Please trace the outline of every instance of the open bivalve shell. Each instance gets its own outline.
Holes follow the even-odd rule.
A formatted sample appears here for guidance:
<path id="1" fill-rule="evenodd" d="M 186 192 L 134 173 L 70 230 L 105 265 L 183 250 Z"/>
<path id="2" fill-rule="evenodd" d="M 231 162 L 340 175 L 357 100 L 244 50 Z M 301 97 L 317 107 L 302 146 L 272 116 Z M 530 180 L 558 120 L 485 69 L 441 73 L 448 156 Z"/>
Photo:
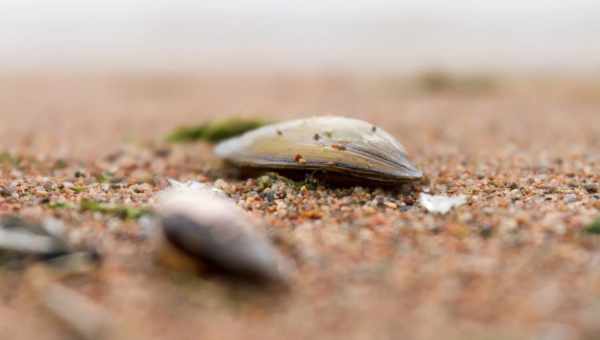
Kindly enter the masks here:
<path id="1" fill-rule="evenodd" d="M 347 175 L 357 178 L 383 182 L 403 182 L 422 178 L 422 173 L 408 159 L 404 147 L 392 136 L 380 128 L 361 120 L 332 116 L 323 116 L 285 122 L 262 127 L 218 144 L 215 149 L 217 156 L 240 167 L 272 169 L 307 170 L 319 170 Z"/>

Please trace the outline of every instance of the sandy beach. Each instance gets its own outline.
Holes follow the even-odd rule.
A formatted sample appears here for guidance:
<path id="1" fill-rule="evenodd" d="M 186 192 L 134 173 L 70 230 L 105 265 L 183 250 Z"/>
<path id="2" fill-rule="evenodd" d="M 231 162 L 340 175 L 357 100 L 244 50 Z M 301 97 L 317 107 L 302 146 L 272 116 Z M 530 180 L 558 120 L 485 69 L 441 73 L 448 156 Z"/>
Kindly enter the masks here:
<path id="1" fill-rule="evenodd" d="M 340 72 L 288 73 L 134 73 L 32 72 L 0 75 L 0 215 L 18 215 L 40 220 L 53 218 L 65 224 L 71 243 L 94 244 L 104 256 L 103 266 L 91 275 L 65 280 L 64 284 L 102 306 L 113 320 L 110 339 L 254 339 L 307 339 L 595 339 L 600 337 L 600 237 L 583 231 L 600 213 L 600 82 L 590 77 L 487 75 L 485 84 L 466 85 L 459 74 L 447 86 L 431 87 L 415 74 L 356 74 Z M 325 182 L 293 183 L 273 175 L 265 178 L 233 178 L 206 143 L 170 144 L 164 140 L 174 128 L 226 117 L 255 117 L 275 121 L 326 114 L 356 117 L 384 128 L 405 146 L 412 160 L 427 176 L 418 188 L 363 186 L 334 187 Z M 298 268 L 288 294 L 258 294 L 208 277 L 169 272 L 153 264 L 150 248 L 137 219 L 80 209 L 82 200 L 140 208 L 153 207 L 153 195 L 167 186 L 167 178 L 198 181 L 219 187 L 253 218 Z M 43 309 L 31 290 L 26 270 L 0 267 L 0 339 L 63 339 L 74 332 Z M 465 195 L 467 203 L 445 215 L 430 214 L 418 202 L 419 191 L 448 196 Z"/>

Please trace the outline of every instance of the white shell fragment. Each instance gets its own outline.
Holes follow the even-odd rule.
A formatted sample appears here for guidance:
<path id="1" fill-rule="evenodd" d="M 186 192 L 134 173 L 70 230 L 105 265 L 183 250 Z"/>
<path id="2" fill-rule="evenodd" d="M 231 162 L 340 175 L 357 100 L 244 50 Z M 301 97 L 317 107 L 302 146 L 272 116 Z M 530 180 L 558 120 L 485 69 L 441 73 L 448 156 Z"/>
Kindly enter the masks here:
<path id="1" fill-rule="evenodd" d="M 167 179 L 167 180 L 169 184 L 172 188 L 179 189 L 201 190 L 209 188 L 210 187 L 206 184 L 195 181 L 191 181 L 181 182 L 174 179 Z"/>
<path id="2" fill-rule="evenodd" d="M 440 195 L 432 195 L 421 193 L 419 199 L 419 203 L 429 212 L 434 213 L 445 214 L 449 212 L 452 208 L 460 206 L 466 203 L 466 197 L 463 195 L 452 197 Z"/>
<path id="3" fill-rule="evenodd" d="M 267 237 L 259 232 L 244 211 L 239 208 L 232 200 L 216 196 L 210 188 L 193 190 L 172 187 L 160 193 L 157 198 L 157 210 L 160 219 L 164 240 L 170 246 L 201 265 L 230 276 L 247 279 L 251 281 L 286 283 L 291 266 L 270 242 Z"/>
<path id="4" fill-rule="evenodd" d="M 219 157 L 241 167 L 300 170 L 320 170 L 348 175 L 362 179 L 386 182 L 398 182 L 422 178 L 422 173 L 408 159 L 404 147 L 393 137 L 382 129 L 364 121 L 349 118 L 332 116 L 324 116 L 290 121 L 266 126 L 248 132 L 240 136 L 222 142 L 215 147 L 215 152 Z"/>
<path id="5" fill-rule="evenodd" d="M 185 191 L 200 191 L 209 192 L 219 197 L 223 198 L 227 198 L 227 195 L 223 191 L 208 184 L 195 181 L 190 181 L 182 182 L 172 179 L 167 179 L 170 186 L 170 190 Z"/>

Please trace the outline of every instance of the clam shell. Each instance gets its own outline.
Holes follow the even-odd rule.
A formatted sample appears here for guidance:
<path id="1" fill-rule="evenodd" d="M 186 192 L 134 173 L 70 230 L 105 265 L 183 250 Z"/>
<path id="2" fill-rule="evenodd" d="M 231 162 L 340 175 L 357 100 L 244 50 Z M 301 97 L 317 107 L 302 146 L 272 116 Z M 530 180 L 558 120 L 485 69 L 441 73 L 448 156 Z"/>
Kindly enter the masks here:
<path id="1" fill-rule="evenodd" d="M 215 148 L 216 155 L 238 166 L 271 169 L 312 170 L 321 170 L 344 174 L 365 179 L 387 182 L 398 182 L 422 178 L 422 173 L 408 159 L 404 147 L 393 137 L 382 129 L 364 121 L 349 118 L 332 116 L 323 116 L 285 122 L 262 127 L 218 144 Z"/>
<path id="2" fill-rule="evenodd" d="M 185 189 L 171 188 L 159 194 L 157 209 L 159 215 L 165 246 L 177 251 L 186 258 L 202 267 L 207 267 L 226 276 L 246 279 L 253 282 L 276 283 L 287 283 L 292 266 L 278 251 L 264 234 L 260 233 L 246 214 L 232 201 L 219 196 L 209 189 Z"/>

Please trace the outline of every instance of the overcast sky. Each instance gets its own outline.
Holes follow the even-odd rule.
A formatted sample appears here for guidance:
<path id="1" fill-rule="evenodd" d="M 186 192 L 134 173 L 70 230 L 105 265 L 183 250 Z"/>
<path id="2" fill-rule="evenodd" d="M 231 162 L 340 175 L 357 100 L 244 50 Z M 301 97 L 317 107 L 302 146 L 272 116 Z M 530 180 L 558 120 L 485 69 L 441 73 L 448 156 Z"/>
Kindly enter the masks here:
<path id="1" fill-rule="evenodd" d="M 413 0 L 405 1 L 359 0 L 348 1 L 334 0 L 309 1 L 277 0 L 154 0 L 150 1 L 122 0 L 38 0 L 0 0 L 0 67 L 58 66 L 73 65 L 118 68 L 164 68 L 211 67 L 222 69 L 250 67 L 301 68 L 389 69 L 408 70 L 420 67 L 484 68 L 488 67 L 538 69 L 550 68 L 575 69 L 600 69 L 600 0 L 550 0 L 456 1 Z"/>

